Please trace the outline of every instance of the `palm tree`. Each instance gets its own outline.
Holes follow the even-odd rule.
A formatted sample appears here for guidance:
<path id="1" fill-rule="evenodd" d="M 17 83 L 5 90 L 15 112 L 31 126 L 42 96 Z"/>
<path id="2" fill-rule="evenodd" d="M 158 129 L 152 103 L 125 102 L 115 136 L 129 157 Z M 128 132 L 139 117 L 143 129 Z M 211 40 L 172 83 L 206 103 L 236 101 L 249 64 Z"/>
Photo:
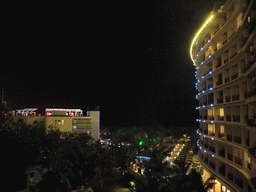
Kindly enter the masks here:
<path id="1" fill-rule="evenodd" d="M 162 151 L 157 150 L 159 149 L 154 149 L 151 153 L 151 159 L 148 161 L 144 163 L 145 171 L 145 175 L 149 182 L 149 186 L 156 191 L 157 191 L 161 183 L 165 182 L 165 177 L 167 177 L 172 174 L 173 174 L 173 170 L 169 167 L 169 163 L 167 162 L 163 162 L 164 156 L 162 153 Z"/>
<path id="2" fill-rule="evenodd" d="M 187 168 L 182 168 L 181 170 L 177 171 L 177 175 L 167 180 L 166 181 L 166 185 L 165 185 L 161 188 L 160 192 L 168 191 L 173 192 L 185 191 L 202 192 L 206 192 L 213 187 L 214 183 L 212 183 L 208 182 L 214 178 L 212 177 L 211 177 L 204 183 L 203 184 L 202 178 L 200 173 L 199 173 L 194 169 L 192 169 L 188 175 L 185 174 Z M 183 162 L 179 164 L 183 164 Z"/>

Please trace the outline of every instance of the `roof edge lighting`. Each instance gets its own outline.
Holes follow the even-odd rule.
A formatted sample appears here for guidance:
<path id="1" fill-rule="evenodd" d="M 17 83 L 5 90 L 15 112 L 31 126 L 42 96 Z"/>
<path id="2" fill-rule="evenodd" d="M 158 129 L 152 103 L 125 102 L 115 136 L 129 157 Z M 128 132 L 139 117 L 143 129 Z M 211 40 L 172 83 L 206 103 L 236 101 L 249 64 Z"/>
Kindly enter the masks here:
<path id="1" fill-rule="evenodd" d="M 214 15 L 215 14 L 211 14 L 207 19 L 205 22 L 196 34 L 195 37 L 194 37 L 190 47 L 190 55 L 192 62 L 193 60 L 193 64 L 195 67 L 195 60 L 193 59 L 192 50 L 195 42 L 200 34 L 210 21 L 213 19 Z"/>

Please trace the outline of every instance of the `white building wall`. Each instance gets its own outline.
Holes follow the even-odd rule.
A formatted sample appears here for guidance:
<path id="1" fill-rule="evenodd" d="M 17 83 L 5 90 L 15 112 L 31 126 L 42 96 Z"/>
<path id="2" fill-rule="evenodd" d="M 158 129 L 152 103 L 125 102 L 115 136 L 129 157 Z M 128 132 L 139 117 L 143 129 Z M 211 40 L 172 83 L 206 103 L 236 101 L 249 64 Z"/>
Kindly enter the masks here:
<path id="1" fill-rule="evenodd" d="M 89 111 L 89 115 L 91 116 L 91 131 L 92 135 L 91 136 L 96 140 L 100 139 L 100 133 L 99 135 L 100 131 L 99 132 L 100 128 L 100 111 Z"/>
<path id="2" fill-rule="evenodd" d="M 20 119 L 22 119 L 24 123 L 28 125 L 28 124 L 33 125 L 36 120 L 38 123 L 42 123 L 45 125 L 46 131 L 49 130 L 49 127 L 58 128 L 62 132 L 84 133 L 88 133 L 93 137 L 94 141 L 96 141 L 101 138 L 100 137 L 100 111 L 88 111 L 88 116 L 36 116 L 13 116 L 15 122 L 16 122 Z M 77 120 L 85 120 L 78 122 L 74 122 L 75 118 Z M 75 126 L 76 128 L 73 127 Z"/>
<path id="3" fill-rule="evenodd" d="M 60 131 L 65 132 L 72 132 L 72 117 L 60 116 L 49 116 L 51 117 L 46 117 L 45 124 L 46 129 L 48 130 L 50 125 L 54 127 L 59 128 Z"/>

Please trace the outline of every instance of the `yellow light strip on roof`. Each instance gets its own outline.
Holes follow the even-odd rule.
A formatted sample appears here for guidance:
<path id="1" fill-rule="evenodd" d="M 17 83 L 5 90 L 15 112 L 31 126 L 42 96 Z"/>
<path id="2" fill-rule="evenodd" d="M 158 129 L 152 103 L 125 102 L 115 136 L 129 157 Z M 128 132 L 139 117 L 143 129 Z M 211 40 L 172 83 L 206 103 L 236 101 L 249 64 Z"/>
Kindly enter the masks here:
<path id="1" fill-rule="evenodd" d="M 200 29 L 196 34 L 191 44 L 190 51 L 190 55 L 192 62 L 193 60 L 193 65 L 195 65 L 195 62 L 192 55 L 192 49 L 196 40 L 202 31 L 213 18 L 215 16 L 212 14 L 206 21 Z"/>

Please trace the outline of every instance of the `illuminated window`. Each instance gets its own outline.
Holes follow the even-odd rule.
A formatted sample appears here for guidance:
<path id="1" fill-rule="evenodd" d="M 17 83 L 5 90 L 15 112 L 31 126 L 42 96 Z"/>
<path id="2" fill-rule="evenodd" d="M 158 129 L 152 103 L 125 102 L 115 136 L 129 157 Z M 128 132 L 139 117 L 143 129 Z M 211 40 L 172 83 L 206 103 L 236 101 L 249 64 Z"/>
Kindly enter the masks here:
<path id="1" fill-rule="evenodd" d="M 55 120 L 55 125 L 61 125 L 61 120 Z"/>
<path id="2" fill-rule="evenodd" d="M 220 133 L 223 133 L 224 134 L 225 130 L 224 132 L 225 128 L 222 124 L 220 127 Z"/>
<path id="3" fill-rule="evenodd" d="M 223 117 L 224 117 L 224 108 L 220 108 L 220 116 Z"/>
<path id="4" fill-rule="evenodd" d="M 249 15 L 248 19 L 248 23 L 251 22 L 251 17 Z"/>
<path id="5" fill-rule="evenodd" d="M 63 126 L 64 124 L 64 120 L 61 120 L 62 124 Z"/>

